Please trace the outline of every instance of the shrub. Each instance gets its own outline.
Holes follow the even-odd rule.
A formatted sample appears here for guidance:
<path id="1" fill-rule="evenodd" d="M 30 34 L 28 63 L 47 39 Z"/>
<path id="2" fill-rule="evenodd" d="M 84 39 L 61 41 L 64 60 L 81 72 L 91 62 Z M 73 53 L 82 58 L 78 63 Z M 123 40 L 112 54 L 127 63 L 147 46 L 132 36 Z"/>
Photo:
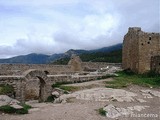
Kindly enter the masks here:
<path id="1" fill-rule="evenodd" d="M 0 111 L 7 113 L 15 113 L 16 111 L 16 109 L 8 105 L 3 105 L 5 106 L 0 106 Z"/>
<path id="2" fill-rule="evenodd" d="M 28 114 L 28 109 L 23 108 L 21 109 L 16 110 L 16 112 L 14 113 L 19 114 Z"/>
<path id="3" fill-rule="evenodd" d="M 26 104 L 22 104 L 22 107 L 24 108 L 20 109 L 16 109 L 8 105 L 5 105 L 0 107 L 0 111 L 7 113 L 11 113 L 22 114 L 28 114 L 28 110 L 33 107 L 31 107 L 31 106 Z"/>
<path id="4" fill-rule="evenodd" d="M 47 102 L 53 102 L 54 101 L 56 97 L 52 95 L 50 97 L 49 95 L 46 101 Z"/>
<path id="5" fill-rule="evenodd" d="M 31 109 L 33 107 L 31 106 L 26 104 L 22 104 L 23 108 L 26 109 Z"/>
<path id="6" fill-rule="evenodd" d="M 106 112 L 107 111 L 103 110 L 103 108 L 100 108 L 98 111 L 100 115 L 105 116 L 106 116 Z"/>

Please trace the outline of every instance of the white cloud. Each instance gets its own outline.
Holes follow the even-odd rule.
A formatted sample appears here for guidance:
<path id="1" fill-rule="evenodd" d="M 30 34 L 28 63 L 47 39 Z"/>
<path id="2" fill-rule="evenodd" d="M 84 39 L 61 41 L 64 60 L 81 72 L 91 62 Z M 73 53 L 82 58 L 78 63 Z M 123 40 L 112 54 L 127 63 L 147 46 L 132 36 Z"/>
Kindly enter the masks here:
<path id="1" fill-rule="evenodd" d="M 159 4 L 159 0 L 134 0 L 134 2 L 129 0 L 118 1 L 116 0 L 59 0 L 61 1 L 53 0 L 8 0 L 6 1 L 0 1 L 0 32 L 1 30 L 0 39 L 0 57 L 5 57 L 31 53 L 40 53 L 49 54 L 63 52 L 71 48 L 76 49 L 94 49 L 122 42 L 124 34 L 127 32 L 128 27 L 133 26 L 137 26 L 142 27 L 143 31 L 155 32 L 159 32 L 160 23 Z"/>

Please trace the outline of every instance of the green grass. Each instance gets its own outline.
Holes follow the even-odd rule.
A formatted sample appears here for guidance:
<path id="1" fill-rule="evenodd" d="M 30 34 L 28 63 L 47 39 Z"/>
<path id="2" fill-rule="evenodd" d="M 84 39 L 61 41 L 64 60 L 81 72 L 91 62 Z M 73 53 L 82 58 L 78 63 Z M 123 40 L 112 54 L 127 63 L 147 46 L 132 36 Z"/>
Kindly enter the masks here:
<path id="1" fill-rule="evenodd" d="M 0 84 L 0 95 L 2 95 L 12 93 L 14 92 L 14 88 L 10 85 L 6 84 Z"/>
<path id="2" fill-rule="evenodd" d="M 79 90 L 79 87 L 71 86 L 65 86 L 61 85 L 63 86 L 59 86 L 59 88 L 66 91 L 73 92 Z"/>
<path id="3" fill-rule="evenodd" d="M 98 109 L 99 114 L 103 116 L 106 116 L 106 111 L 102 109 L 104 108 L 99 108 L 101 109 Z"/>
<path id="4" fill-rule="evenodd" d="M 131 72 L 122 71 L 117 73 L 119 76 L 114 78 L 114 81 L 107 81 L 106 84 L 107 84 L 106 87 L 115 88 L 121 88 L 126 87 L 132 84 L 143 86 L 148 87 L 160 87 L 160 75 L 158 75 L 152 72 L 147 73 L 142 75 L 138 74 L 135 74 Z"/>
<path id="5" fill-rule="evenodd" d="M 0 106 L 0 111 L 7 113 L 16 113 L 16 109 L 8 105 L 3 105 L 5 106 Z"/>
<path id="6" fill-rule="evenodd" d="M 8 105 L 0 106 L 0 111 L 5 112 L 3 113 L 17 114 L 28 114 L 28 110 L 32 107 L 26 104 L 22 104 L 22 107 L 24 108 L 20 109 L 16 109 Z"/>
<path id="7" fill-rule="evenodd" d="M 28 110 L 32 108 L 32 106 L 25 104 L 20 104 L 22 105 L 24 109 L 28 109 Z"/>
<path id="8" fill-rule="evenodd" d="M 73 92 L 79 90 L 79 87 L 71 86 L 63 86 L 66 84 L 70 84 L 72 82 L 58 82 L 54 84 L 53 83 L 52 88 L 56 88 L 56 87 L 61 89 L 65 91 L 65 94 L 69 93 L 66 91 Z"/>

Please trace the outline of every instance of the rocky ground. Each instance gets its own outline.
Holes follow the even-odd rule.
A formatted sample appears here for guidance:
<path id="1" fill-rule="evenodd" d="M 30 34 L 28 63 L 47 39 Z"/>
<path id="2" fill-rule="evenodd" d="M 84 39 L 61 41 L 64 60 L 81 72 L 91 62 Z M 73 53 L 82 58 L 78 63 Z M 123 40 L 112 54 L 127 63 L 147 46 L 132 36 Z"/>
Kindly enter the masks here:
<path id="1" fill-rule="evenodd" d="M 60 96 L 59 100 L 63 102 L 61 103 L 55 103 L 57 104 L 49 103 L 39 103 L 36 101 L 30 101 L 26 103 L 29 104 L 33 106 L 33 107 L 34 108 L 30 109 L 29 114 L 23 115 L 12 115 L 1 113 L 0 114 L 0 120 L 159 120 L 160 118 L 160 89 L 147 88 L 143 87 L 135 86 L 130 86 L 126 88 L 122 89 L 117 89 L 105 88 L 105 81 L 108 81 L 113 79 L 104 79 L 106 80 L 90 81 L 90 82 L 71 84 L 67 86 L 77 86 L 81 88 L 79 91 L 74 92 L 70 94 Z M 102 116 L 98 113 L 98 109 L 99 109 L 102 108 L 107 111 L 106 116 Z"/>

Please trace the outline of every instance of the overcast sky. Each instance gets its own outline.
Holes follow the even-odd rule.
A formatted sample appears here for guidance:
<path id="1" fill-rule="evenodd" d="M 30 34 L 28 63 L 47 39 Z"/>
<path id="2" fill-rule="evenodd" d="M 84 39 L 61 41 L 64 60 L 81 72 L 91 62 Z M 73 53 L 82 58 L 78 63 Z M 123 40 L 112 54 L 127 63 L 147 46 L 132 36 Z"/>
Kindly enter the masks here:
<path id="1" fill-rule="evenodd" d="M 32 53 L 37 53 L 50 54 L 64 52 L 69 49 L 94 49 L 112 45 L 123 42 L 123 37 L 127 32 L 129 27 L 135 26 L 140 27 L 147 32 L 160 32 L 160 5 L 159 0 L 0 0 L 0 58 L 3 58 Z"/>

